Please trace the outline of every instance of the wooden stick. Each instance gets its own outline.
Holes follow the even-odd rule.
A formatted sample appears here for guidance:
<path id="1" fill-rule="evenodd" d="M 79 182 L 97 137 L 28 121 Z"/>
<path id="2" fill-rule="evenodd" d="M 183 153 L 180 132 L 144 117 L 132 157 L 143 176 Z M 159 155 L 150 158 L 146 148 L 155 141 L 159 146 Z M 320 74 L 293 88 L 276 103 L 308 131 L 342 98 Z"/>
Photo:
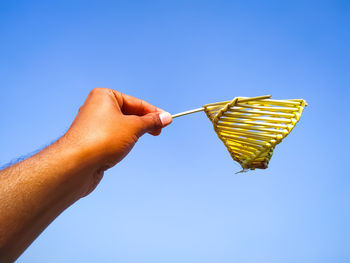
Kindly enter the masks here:
<path id="1" fill-rule="evenodd" d="M 202 107 L 200 108 L 199 108 L 183 112 L 172 115 L 172 118 L 175 118 L 189 114 L 199 112 L 204 110 L 204 108 Z"/>
<path id="2" fill-rule="evenodd" d="M 172 118 L 176 118 L 182 116 L 194 113 L 199 112 L 204 110 L 204 107 L 200 107 L 202 108 L 199 108 L 183 112 L 172 115 Z M 242 98 L 238 101 L 241 102 L 251 101 L 258 100 L 267 99 L 271 98 L 271 95 L 265 95 L 263 96 L 256 97 L 250 98 Z M 205 105 L 206 107 L 209 106 L 214 106 L 218 104 L 227 103 L 231 101 L 224 101 L 226 102 L 221 102 L 213 103 Z"/>

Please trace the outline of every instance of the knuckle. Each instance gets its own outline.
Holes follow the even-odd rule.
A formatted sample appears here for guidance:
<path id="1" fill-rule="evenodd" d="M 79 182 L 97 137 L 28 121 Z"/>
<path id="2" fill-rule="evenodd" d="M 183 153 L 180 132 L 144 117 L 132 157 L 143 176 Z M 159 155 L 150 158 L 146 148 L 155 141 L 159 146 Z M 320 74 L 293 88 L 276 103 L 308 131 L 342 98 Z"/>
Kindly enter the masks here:
<path id="1" fill-rule="evenodd" d="M 140 112 L 145 112 L 145 104 L 143 100 L 139 99 L 138 102 L 139 100 L 139 109 L 142 111 Z"/>
<path id="2" fill-rule="evenodd" d="M 92 95 L 94 95 L 104 93 L 109 90 L 108 88 L 96 87 L 98 88 L 93 88 L 90 93 Z"/>
<path id="3" fill-rule="evenodd" d="M 162 124 L 158 114 L 153 114 L 151 115 L 153 119 L 153 124 L 152 128 L 155 130 L 156 130 L 162 127 Z"/>
<path id="4" fill-rule="evenodd" d="M 123 93 L 120 92 L 115 90 L 110 90 L 111 93 L 119 103 L 124 104 L 122 103 L 124 99 L 123 98 Z"/>

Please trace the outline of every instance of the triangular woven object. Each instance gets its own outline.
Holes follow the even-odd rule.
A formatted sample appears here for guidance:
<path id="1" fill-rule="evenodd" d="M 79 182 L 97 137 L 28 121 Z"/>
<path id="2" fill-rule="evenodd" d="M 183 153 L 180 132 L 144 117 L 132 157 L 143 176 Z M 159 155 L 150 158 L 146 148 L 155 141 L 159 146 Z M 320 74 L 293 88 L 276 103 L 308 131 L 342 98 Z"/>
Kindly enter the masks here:
<path id="1" fill-rule="evenodd" d="M 253 170 L 257 168 L 263 169 L 267 168 L 275 146 L 281 142 L 291 131 L 299 119 L 307 103 L 303 99 L 280 100 L 265 99 L 271 96 L 262 96 L 253 98 L 237 97 L 231 101 L 227 101 L 209 104 L 202 106 L 205 112 L 213 124 L 214 129 L 218 136 L 225 145 L 233 159 L 239 163 L 244 170 L 249 169 Z"/>

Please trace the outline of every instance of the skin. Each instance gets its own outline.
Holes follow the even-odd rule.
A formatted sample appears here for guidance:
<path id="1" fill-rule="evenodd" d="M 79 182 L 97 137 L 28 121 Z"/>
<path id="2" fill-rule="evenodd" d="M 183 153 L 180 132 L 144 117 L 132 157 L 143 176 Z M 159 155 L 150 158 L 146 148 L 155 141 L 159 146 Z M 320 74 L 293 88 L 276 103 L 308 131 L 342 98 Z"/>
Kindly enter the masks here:
<path id="1" fill-rule="evenodd" d="M 110 89 L 102 88 L 97 88 L 92 90 L 77 115 L 67 133 L 54 143 L 33 156 L 25 160 L 0 171 L 0 262 L 13 262 L 56 217 L 67 208 L 81 198 L 93 191 L 102 178 L 105 171 L 121 161 L 129 152 L 137 141 L 139 137 L 146 133 L 159 136 L 162 128 L 171 123 L 171 115 L 156 107 L 146 102 Z"/>

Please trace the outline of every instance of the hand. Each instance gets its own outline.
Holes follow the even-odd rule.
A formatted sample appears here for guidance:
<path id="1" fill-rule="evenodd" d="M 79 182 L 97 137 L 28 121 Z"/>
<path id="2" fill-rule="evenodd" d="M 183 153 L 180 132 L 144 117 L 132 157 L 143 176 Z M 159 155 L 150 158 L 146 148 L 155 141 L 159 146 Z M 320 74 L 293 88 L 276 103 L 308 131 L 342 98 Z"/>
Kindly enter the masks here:
<path id="1" fill-rule="evenodd" d="M 88 184 L 87 194 L 93 190 L 101 179 L 105 170 L 113 166 L 124 158 L 129 152 L 137 141 L 139 137 L 146 133 L 157 135 L 161 134 L 161 129 L 171 123 L 172 119 L 170 114 L 142 100 L 121 93 L 117 91 L 105 88 L 96 88 L 91 91 L 83 106 L 79 110 L 79 112 L 71 126 L 63 138 L 69 141 L 69 145 L 78 147 L 84 162 L 90 165 L 96 172 L 92 179 L 91 177 L 92 182 Z"/>
<path id="2" fill-rule="evenodd" d="M 156 135 L 160 134 L 162 128 L 171 123 L 172 119 L 170 114 L 143 101 L 113 90 L 100 88 L 92 90 L 66 134 L 53 144 L 27 159 L 0 171 L 0 262 L 13 262 L 45 228 L 52 221 L 65 209 L 82 197 L 88 194 L 94 189 L 101 179 L 105 170 L 113 166 L 127 155 L 140 136 L 147 132 Z"/>

